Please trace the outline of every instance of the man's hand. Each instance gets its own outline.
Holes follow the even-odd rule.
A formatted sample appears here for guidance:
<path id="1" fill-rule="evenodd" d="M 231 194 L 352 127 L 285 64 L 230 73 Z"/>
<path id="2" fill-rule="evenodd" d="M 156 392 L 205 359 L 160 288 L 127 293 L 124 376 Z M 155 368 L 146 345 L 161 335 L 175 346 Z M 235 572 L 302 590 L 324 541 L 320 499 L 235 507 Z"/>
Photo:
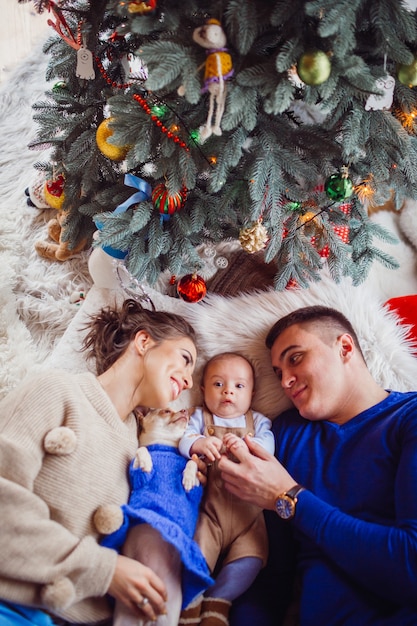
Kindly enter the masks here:
<path id="1" fill-rule="evenodd" d="M 230 446 L 227 444 L 227 450 L 237 458 L 239 463 L 229 460 L 226 455 L 222 455 L 219 464 L 222 478 L 228 491 L 240 498 L 264 509 L 274 509 L 277 496 L 292 488 L 296 482 L 274 456 L 267 452 L 248 435 L 243 440 L 230 440 Z"/>

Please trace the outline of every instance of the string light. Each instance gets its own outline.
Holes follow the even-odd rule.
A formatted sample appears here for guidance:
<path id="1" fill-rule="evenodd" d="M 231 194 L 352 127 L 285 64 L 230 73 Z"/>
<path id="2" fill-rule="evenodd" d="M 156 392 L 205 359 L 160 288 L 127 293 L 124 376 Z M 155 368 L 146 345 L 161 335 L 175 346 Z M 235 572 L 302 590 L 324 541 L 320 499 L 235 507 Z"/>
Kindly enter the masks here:
<path id="1" fill-rule="evenodd" d="M 368 179 L 366 179 L 361 183 L 356 186 L 354 190 L 358 198 L 362 204 L 371 203 L 372 199 L 375 194 L 375 190 L 373 181 L 373 177 L 371 174 Z"/>
<path id="2" fill-rule="evenodd" d="M 404 129 L 410 134 L 414 134 L 415 130 L 415 126 L 417 121 L 417 108 L 410 111 L 404 111 L 397 106 L 393 111 L 395 117 L 401 124 Z"/>

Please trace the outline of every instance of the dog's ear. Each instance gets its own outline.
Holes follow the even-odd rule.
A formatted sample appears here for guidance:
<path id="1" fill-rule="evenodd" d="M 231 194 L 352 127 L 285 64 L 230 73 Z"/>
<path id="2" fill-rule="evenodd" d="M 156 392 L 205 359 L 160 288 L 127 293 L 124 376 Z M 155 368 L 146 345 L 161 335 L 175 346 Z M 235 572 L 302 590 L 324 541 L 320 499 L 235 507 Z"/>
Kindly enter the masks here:
<path id="1" fill-rule="evenodd" d="M 143 420 L 146 415 L 149 411 L 150 409 L 143 407 L 139 406 L 134 409 L 134 414 L 136 418 L 138 426 L 138 437 L 143 431 Z"/>

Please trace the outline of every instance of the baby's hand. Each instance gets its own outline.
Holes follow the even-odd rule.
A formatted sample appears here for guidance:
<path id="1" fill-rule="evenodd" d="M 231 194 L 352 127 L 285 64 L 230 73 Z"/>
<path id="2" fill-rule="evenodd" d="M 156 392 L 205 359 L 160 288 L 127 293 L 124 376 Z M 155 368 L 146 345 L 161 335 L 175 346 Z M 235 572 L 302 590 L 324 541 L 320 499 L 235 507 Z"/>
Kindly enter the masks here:
<path id="1" fill-rule="evenodd" d="M 190 449 L 190 454 L 196 454 L 201 456 L 205 456 L 208 462 L 213 462 L 221 457 L 220 451 L 222 447 L 222 441 L 218 437 L 212 436 L 202 437 L 196 440 L 193 444 Z"/>
<path id="2" fill-rule="evenodd" d="M 247 447 L 245 442 L 243 439 L 232 433 L 226 433 L 223 437 L 223 443 L 226 449 L 226 453 L 229 458 L 234 461 L 238 461 L 234 453 L 237 448 L 242 447 Z"/>

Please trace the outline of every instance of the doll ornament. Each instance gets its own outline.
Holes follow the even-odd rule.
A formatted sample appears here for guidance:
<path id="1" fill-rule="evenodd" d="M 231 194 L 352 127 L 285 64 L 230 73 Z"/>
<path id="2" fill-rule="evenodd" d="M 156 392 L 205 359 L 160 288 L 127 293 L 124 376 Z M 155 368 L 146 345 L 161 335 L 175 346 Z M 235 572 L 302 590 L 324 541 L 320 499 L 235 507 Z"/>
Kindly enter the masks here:
<path id="1" fill-rule="evenodd" d="M 196 28 L 193 32 L 193 40 L 198 44 L 207 50 L 207 57 L 205 62 L 204 85 L 202 89 L 202 93 L 209 93 L 209 110 L 205 125 L 200 128 L 200 141 L 203 142 L 213 134 L 220 136 L 222 131 L 220 126 L 225 107 L 226 95 L 226 82 L 233 74 L 232 59 L 226 48 L 226 36 L 219 21 L 215 19 L 210 19 L 203 25 Z M 182 85 L 178 91 L 179 95 L 185 95 L 185 89 Z"/>

